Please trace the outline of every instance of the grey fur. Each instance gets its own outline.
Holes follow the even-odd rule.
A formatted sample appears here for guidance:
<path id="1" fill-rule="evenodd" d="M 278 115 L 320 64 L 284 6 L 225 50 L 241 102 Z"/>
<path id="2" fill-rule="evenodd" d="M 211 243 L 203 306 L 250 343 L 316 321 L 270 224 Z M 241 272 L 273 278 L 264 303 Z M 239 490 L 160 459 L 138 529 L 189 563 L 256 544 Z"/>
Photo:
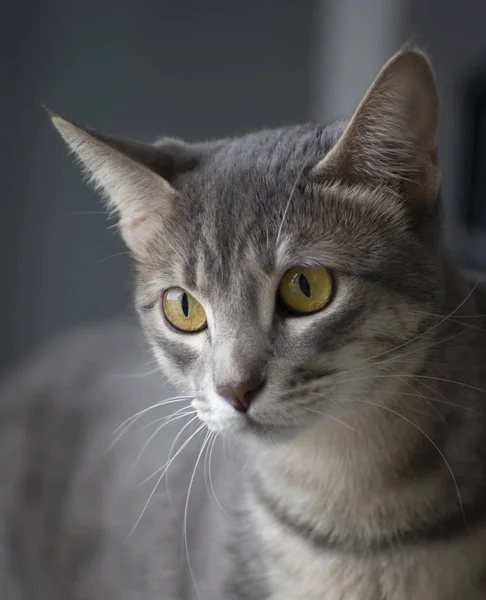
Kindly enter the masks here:
<path id="1" fill-rule="evenodd" d="M 203 456 L 196 438 L 173 471 L 170 496 L 159 486 L 146 511 L 141 510 L 152 488 L 137 488 L 128 472 L 147 434 L 133 427 L 102 460 L 101 448 L 122 416 L 157 401 L 158 381 L 150 376 L 127 388 L 108 381 L 110 370 L 140 368 L 141 341 L 131 326 L 120 324 L 67 341 L 22 373 L 23 383 L 6 386 L 4 452 L 24 457 L 4 470 L 2 556 L 8 598 L 111 598 L 325 600 L 477 600 L 486 597 L 486 428 L 484 408 L 484 293 L 460 275 L 442 244 L 436 147 L 438 102 L 432 71 L 426 58 L 418 50 L 403 50 L 385 66 L 349 123 L 295 126 L 194 146 L 170 139 L 150 147 L 106 137 L 53 116 L 54 123 L 120 219 L 121 232 L 133 253 L 137 269 L 136 306 L 147 338 L 162 369 L 179 388 L 187 390 L 205 430 L 220 434 L 239 451 L 225 462 L 221 452 L 213 453 L 216 492 L 230 519 L 211 500 L 201 472 L 191 487 L 193 465 Z M 335 292 L 329 307 L 312 316 L 290 316 L 275 298 L 279 280 L 288 267 L 306 265 L 323 265 L 335 275 Z M 169 286 L 182 286 L 202 302 L 208 315 L 208 328 L 196 334 L 179 333 L 162 317 L 161 292 Z M 236 411 L 215 389 L 252 377 L 265 379 L 265 385 L 246 415 Z M 163 464 L 175 433 L 156 435 L 137 465 L 144 478 Z M 83 349 L 77 369 L 71 367 L 65 345 Z M 44 375 L 61 354 L 68 363 L 64 377 L 62 363 L 53 377 Z M 138 526 L 126 542 L 124 537 L 135 521 Z"/>

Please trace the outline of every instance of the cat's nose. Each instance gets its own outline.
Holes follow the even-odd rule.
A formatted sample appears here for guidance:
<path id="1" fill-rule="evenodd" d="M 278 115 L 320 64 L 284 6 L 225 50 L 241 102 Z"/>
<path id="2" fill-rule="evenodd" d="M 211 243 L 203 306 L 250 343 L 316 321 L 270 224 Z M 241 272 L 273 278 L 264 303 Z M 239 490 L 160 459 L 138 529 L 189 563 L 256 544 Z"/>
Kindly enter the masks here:
<path id="1" fill-rule="evenodd" d="M 264 385 L 264 378 L 254 377 L 247 380 L 229 385 L 218 386 L 216 389 L 217 393 L 231 403 L 235 409 L 241 412 L 247 412 L 251 404 L 263 387 Z"/>

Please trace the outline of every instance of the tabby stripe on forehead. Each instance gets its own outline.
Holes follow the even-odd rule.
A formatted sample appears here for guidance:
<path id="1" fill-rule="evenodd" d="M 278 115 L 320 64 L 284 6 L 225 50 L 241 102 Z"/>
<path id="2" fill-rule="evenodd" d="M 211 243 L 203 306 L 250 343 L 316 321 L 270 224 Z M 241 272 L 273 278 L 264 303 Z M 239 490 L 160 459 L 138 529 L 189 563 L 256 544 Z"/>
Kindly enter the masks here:
<path id="1" fill-rule="evenodd" d="M 440 517 L 435 521 L 418 525 L 413 529 L 402 532 L 390 532 L 389 536 L 376 537 L 365 540 L 347 535 L 343 535 L 334 530 L 327 533 L 315 533 L 315 527 L 290 514 L 271 494 L 265 487 L 258 476 L 254 474 L 251 481 L 256 500 L 260 502 L 271 515 L 287 529 L 299 537 L 308 540 L 310 544 L 319 549 L 366 557 L 373 555 L 377 555 L 399 549 L 406 546 L 442 542 L 447 542 L 456 537 L 470 534 L 475 526 L 486 524 L 486 481 L 473 503 L 464 506 L 464 513 L 456 501 L 454 512 Z"/>

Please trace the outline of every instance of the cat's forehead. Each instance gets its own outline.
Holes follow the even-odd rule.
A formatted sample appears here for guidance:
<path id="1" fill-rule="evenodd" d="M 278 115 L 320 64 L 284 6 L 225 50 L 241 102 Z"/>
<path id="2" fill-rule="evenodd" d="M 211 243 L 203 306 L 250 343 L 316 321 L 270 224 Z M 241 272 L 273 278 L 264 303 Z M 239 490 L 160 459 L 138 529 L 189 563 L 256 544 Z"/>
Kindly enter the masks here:
<path id="1" fill-rule="evenodd" d="M 323 158 L 335 144 L 345 129 L 345 122 L 340 122 L 328 127 L 313 124 L 309 124 L 272 130 L 265 130 L 229 140 L 221 145 L 202 162 L 200 174 L 205 178 L 217 180 L 225 184 L 231 184 L 231 180 L 251 186 L 251 177 L 254 173 L 267 178 L 267 184 L 278 185 L 279 181 L 294 177 L 295 173 L 303 164 L 315 162 Z"/>
<path id="2" fill-rule="evenodd" d="M 174 227 L 182 231 L 181 235 L 205 257 L 208 270 L 225 267 L 221 263 L 229 262 L 233 264 L 244 262 L 249 256 L 258 255 L 263 269 L 271 269 L 275 254 L 272 250 L 286 213 L 294 215 L 286 224 L 286 230 L 294 228 L 296 232 L 305 229 L 306 214 L 313 199 L 309 196 L 303 198 L 300 187 L 304 182 L 304 170 L 326 155 L 341 133 L 343 125 L 336 125 L 329 129 L 314 124 L 277 130 L 265 131 L 228 141 L 204 159 L 198 168 L 176 180 L 176 186 L 185 200 L 184 207 L 177 215 Z M 301 218 L 296 219 L 296 213 L 302 211 Z"/>
<path id="3" fill-rule="evenodd" d="M 244 209 L 258 208 L 258 201 L 268 197 L 275 202 L 274 192 L 284 190 L 289 183 L 293 184 L 298 174 L 304 166 L 314 163 L 324 157 L 339 138 L 345 126 L 344 122 L 328 127 L 311 124 L 257 132 L 222 142 L 200 160 L 197 167 L 177 178 L 174 185 L 196 205 L 204 203 L 202 208 L 216 205 L 220 207 L 230 207 L 233 202 L 245 204 Z M 267 203 L 266 209 L 269 213 L 274 203 Z"/>
<path id="4" fill-rule="evenodd" d="M 343 267 L 366 260 L 378 263 L 390 249 L 386 232 L 393 229 L 398 212 L 394 209 L 392 218 L 384 212 L 385 206 L 381 200 L 373 202 L 373 193 L 366 190 L 366 203 L 355 197 L 347 198 L 343 190 L 323 192 L 308 182 L 304 170 L 326 155 L 339 138 L 342 124 L 330 129 L 308 125 L 299 127 L 254 134 L 225 143 L 203 161 L 200 166 L 175 182 L 183 200 L 170 225 L 163 233 L 163 242 L 159 249 L 164 254 L 162 270 L 169 274 L 171 284 L 184 286 L 191 290 L 232 290 L 241 293 L 273 276 L 281 275 L 282 268 L 311 261 L 327 265 L 340 262 Z"/>

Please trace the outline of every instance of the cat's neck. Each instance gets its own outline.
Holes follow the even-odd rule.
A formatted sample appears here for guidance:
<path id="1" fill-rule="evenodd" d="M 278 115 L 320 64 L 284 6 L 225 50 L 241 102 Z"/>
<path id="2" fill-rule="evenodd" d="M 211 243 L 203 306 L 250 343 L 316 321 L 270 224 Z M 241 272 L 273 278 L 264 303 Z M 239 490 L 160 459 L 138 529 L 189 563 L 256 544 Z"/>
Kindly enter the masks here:
<path id="1" fill-rule="evenodd" d="M 436 403 L 427 400 L 427 394 L 411 396 L 406 383 L 395 377 L 396 402 L 383 404 L 383 396 L 368 394 L 340 417 L 341 423 L 325 417 L 290 443 L 260 450 L 254 462 L 254 490 L 275 513 L 279 511 L 291 522 L 297 522 L 305 514 L 305 526 L 309 531 L 320 532 L 323 538 L 341 539 L 343 544 L 376 543 L 401 531 L 419 529 L 424 521 L 430 520 L 449 503 L 453 509 L 459 496 L 467 497 L 469 486 L 475 487 L 473 472 L 470 481 L 463 480 L 458 486 L 454 472 L 460 473 L 460 466 L 455 461 L 457 441 L 462 434 L 464 419 L 475 419 L 472 411 L 479 393 L 471 390 L 471 406 L 464 407 L 443 399 L 444 379 L 458 377 L 461 365 L 437 367 L 434 362 L 420 370 L 421 376 L 428 377 L 429 395 L 440 400 Z M 481 436 L 479 423 L 473 435 Z M 441 353 L 447 354 L 447 342 Z M 460 360 L 467 361 L 467 355 Z"/>

